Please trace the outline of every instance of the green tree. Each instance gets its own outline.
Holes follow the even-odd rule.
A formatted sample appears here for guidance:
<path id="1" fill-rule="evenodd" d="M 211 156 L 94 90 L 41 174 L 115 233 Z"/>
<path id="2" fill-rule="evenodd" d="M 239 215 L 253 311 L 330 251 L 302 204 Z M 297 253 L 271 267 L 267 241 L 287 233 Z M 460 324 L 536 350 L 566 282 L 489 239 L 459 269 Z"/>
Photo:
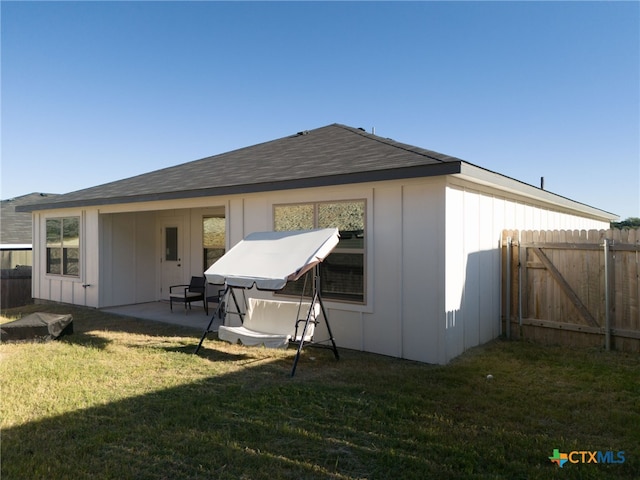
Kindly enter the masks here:
<path id="1" fill-rule="evenodd" d="M 611 222 L 611 228 L 623 229 L 628 228 L 640 228 L 640 218 L 638 217 L 630 217 L 620 222 Z"/>

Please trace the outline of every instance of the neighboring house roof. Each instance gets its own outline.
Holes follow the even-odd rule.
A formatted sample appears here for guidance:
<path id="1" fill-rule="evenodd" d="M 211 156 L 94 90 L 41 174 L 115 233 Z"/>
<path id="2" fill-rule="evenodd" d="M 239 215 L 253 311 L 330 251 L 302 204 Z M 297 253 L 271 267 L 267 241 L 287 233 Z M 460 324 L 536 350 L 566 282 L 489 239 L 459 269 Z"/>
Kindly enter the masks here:
<path id="1" fill-rule="evenodd" d="M 457 158 L 370 134 L 361 129 L 338 124 L 333 124 L 271 141 L 117 181 L 62 195 L 37 205 L 20 207 L 20 211 L 29 211 L 84 206 L 92 206 L 248 193 L 398 179 L 456 174 L 481 179 L 488 183 L 502 182 L 514 191 L 522 191 L 531 196 L 545 196 L 575 207 L 577 203 L 551 193 L 472 165 Z M 591 215 L 601 215 L 607 212 L 585 206 Z M 618 218 L 612 214 L 607 214 L 612 218 Z"/>
<path id="2" fill-rule="evenodd" d="M 56 196 L 55 194 L 37 193 L 29 194 L 10 199 L 0 201 L 0 245 L 4 248 L 30 248 L 32 244 L 32 217 L 30 213 L 16 212 L 16 206 L 37 204 L 37 203 L 50 200 Z"/>

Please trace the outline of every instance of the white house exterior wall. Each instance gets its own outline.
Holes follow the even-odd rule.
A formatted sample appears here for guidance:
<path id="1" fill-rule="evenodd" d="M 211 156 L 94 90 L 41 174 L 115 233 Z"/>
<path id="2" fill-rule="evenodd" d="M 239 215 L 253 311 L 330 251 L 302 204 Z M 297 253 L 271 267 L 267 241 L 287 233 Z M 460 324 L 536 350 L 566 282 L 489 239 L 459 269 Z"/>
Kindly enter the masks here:
<path id="1" fill-rule="evenodd" d="M 32 273 L 32 294 L 34 298 L 85 306 L 97 306 L 99 302 L 98 278 L 99 274 L 98 248 L 99 244 L 98 231 L 99 218 L 96 209 L 71 209 L 33 213 L 34 263 Z M 78 277 L 66 277 L 46 274 L 46 219 L 65 216 L 75 216 L 80 218 L 81 245 L 80 260 L 80 273 Z"/>
<path id="2" fill-rule="evenodd" d="M 367 260 L 366 291 L 367 300 L 364 305 L 325 301 L 331 320 L 332 330 L 339 346 L 427 362 L 437 362 L 442 356 L 443 343 L 439 339 L 445 328 L 436 321 L 443 309 L 444 280 L 444 263 L 442 253 L 444 241 L 444 203 L 445 181 L 443 178 L 396 181 L 325 188 L 285 191 L 230 199 L 230 247 L 251 232 L 273 229 L 273 205 L 282 204 L 365 199 L 367 204 L 366 243 Z M 272 294 L 252 291 L 252 295 L 267 297 Z M 318 336 L 326 334 L 320 325 Z"/>
<path id="3" fill-rule="evenodd" d="M 367 269 L 368 301 L 366 305 L 347 304 L 324 301 L 330 313 L 332 330 L 340 345 L 344 347 L 372 351 L 383 350 L 388 354 L 389 336 L 389 328 L 393 328 L 394 322 L 387 318 L 385 335 L 379 336 L 374 332 L 380 328 L 371 317 L 363 318 L 363 312 L 372 312 L 374 303 L 391 302 L 391 309 L 396 309 L 399 302 L 397 283 L 392 286 L 395 290 L 395 295 L 383 299 L 375 293 L 378 288 L 383 289 L 384 281 L 379 287 L 373 283 L 373 259 L 370 252 L 374 251 L 372 239 L 375 222 L 373 204 L 373 190 L 371 186 L 358 186 L 322 188 L 273 192 L 265 194 L 254 194 L 241 197 L 233 197 L 229 199 L 229 210 L 227 214 L 229 242 L 228 247 L 232 247 L 249 233 L 273 229 L 273 205 L 345 200 L 355 200 L 364 199 L 367 203 L 367 244 L 368 260 Z M 273 294 L 266 292 L 251 292 L 254 296 L 268 297 Z M 326 331 L 319 329 L 318 336 L 326 335 Z M 397 355 L 398 348 L 394 348 L 392 352 Z M 394 334 L 399 337 L 400 331 Z"/>
<path id="4" fill-rule="evenodd" d="M 334 335 L 339 346 L 431 363 L 446 363 L 466 349 L 494 338 L 500 333 L 500 235 L 503 228 L 533 229 L 560 228 L 607 228 L 607 222 L 581 217 L 577 214 L 453 177 L 431 177 L 328 187 L 298 189 L 222 197 L 211 197 L 78 209 L 34 212 L 34 297 L 95 307 L 159 300 L 159 259 L 162 255 L 160 226 L 163 218 L 179 216 L 183 221 L 185 253 L 184 279 L 202 272 L 202 216 L 224 210 L 227 226 L 227 249 L 250 233 L 273 229 L 273 205 L 283 204 L 365 199 L 366 203 L 366 304 L 354 304 L 326 301 Z M 83 235 L 80 278 L 70 278 L 45 275 L 45 221 L 47 217 L 80 215 Z M 271 296 L 269 292 L 258 292 L 259 296 Z M 322 338 L 323 330 L 318 328 L 318 337 Z"/>
<path id="5" fill-rule="evenodd" d="M 573 213 L 536 203 L 530 200 L 509 195 L 499 191 L 458 180 L 450 180 L 446 189 L 445 308 L 443 322 L 446 326 L 445 343 L 445 353 L 438 363 L 445 363 L 469 348 L 484 343 L 500 334 L 500 242 L 502 229 L 605 229 L 609 227 L 608 222 L 581 217 Z"/>
<path id="6" fill-rule="evenodd" d="M 109 214 L 101 215 L 101 246 L 100 250 L 101 260 L 100 291 L 101 297 L 100 306 L 106 306 L 141 303 L 157 300 L 156 266 L 158 255 L 155 248 L 157 234 L 156 221 L 156 214 L 152 212 Z"/>
<path id="7" fill-rule="evenodd" d="M 408 359 L 431 363 L 438 363 L 443 354 L 444 344 L 443 340 L 444 326 L 439 320 L 442 316 L 445 295 L 444 284 L 445 275 L 443 258 L 445 235 L 445 178 L 437 178 L 414 183 L 408 183 L 403 186 L 402 197 L 402 236 L 399 243 L 401 248 L 402 266 L 401 276 L 402 296 L 398 307 L 401 312 L 402 348 L 397 356 Z"/>
<path id="8" fill-rule="evenodd" d="M 402 349 L 402 335 L 403 315 L 402 300 L 402 185 L 382 185 L 373 189 L 370 199 L 372 216 L 369 220 L 369 228 L 367 232 L 374 241 L 367 241 L 367 252 L 372 258 L 371 267 L 372 271 L 368 278 L 369 295 L 367 299 L 370 306 L 369 311 L 361 312 L 357 319 L 361 325 L 361 334 L 357 337 L 360 349 L 368 349 L 389 355 L 400 356 Z M 376 275 L 376 272 L 384 272 L 384 275 Z"/>

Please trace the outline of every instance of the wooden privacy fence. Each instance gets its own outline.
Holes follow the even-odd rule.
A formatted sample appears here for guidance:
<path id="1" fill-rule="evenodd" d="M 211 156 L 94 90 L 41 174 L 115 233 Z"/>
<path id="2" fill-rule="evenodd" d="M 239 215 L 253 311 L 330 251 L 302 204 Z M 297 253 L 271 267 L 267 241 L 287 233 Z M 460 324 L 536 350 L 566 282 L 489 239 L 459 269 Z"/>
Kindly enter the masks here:
<path id="1" fill-rule="evenodd" d="M 32 302 L 32 291 L 31 282 L 32 274 L 31 267 L 17 267 L 13 269 L 2 269 L 0 273 L 0 307 L 3 309 L 26 305 Z"/>
<path id="2" fill-rule="evenodd" d="M 551 231 L 528 231 L 504 230 L 502 236 L 502 265 L 503 331 L 509 338 L 526 338 L 544 343 L 585 346 L 602 346 L 630 352 L 640 352 L 640 264 L 640 230 L 613 230 Z"/>

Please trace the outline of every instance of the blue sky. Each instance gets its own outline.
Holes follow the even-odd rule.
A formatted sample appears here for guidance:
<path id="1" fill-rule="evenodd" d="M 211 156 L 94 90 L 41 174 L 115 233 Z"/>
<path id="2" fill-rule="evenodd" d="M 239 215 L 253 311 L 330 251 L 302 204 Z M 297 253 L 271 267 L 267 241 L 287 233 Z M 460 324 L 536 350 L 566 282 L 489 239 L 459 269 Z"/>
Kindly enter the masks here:
<path id="1" fill-rule="evenodd" d="M 155 170 L 334 123 L 375 130 L 378 135 L 447 154 L 536 186 L 544 175 L 545 189 L 624 217 L 640 217 L 640 2 L 145 2 L 1 2 L 1 93 L 2 133 L 1 199 L 37 192 L 64 193 Z"/>

